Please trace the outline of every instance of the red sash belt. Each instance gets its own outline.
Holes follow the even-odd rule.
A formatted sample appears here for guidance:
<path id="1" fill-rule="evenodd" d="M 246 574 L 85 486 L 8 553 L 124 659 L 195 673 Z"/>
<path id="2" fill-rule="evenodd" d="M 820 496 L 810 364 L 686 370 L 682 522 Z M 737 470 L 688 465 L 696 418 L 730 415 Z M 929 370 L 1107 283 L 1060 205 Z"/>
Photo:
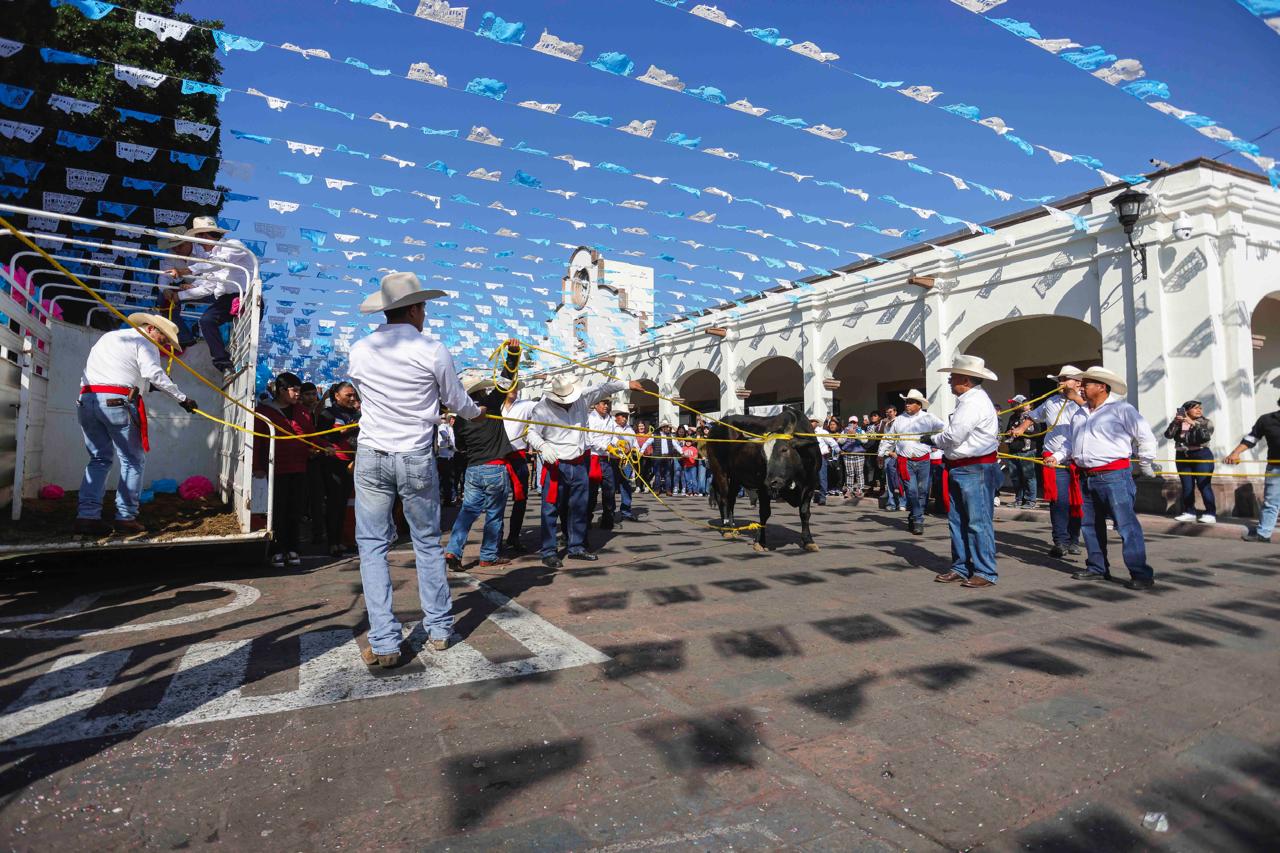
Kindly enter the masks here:
<path id="1" fill-rule="evenodd" d="M 1083 498 L 1078 469 L 1074 462 L 1068 461 L 1064 466 L 1044 467 L 1044 475 L 1043 479 L 1044 487 L 1043 494 L 1048 502 L 1053 503 L 1059 500 L 1057 477 L 1057 472 L 1061 467 L 1067 470 L 1069 477 L 1067 498 L 1070 518 L 1083 518 Z M 1046 452 L 1041 455 L 1048 465 L 1052 465 L 1053 454 Z"/>
<path id="2" fill-rule="evenodd" d="M 1131 463 L 1129 459 L 1124 459 L 1118 459 L 1100 466 L 1080 469 L 1090 475 L 1111 471 L 1130 469 Z"/>
<path id="3" fill-rule="evenodd" d="M 978 464 L 996 463 L 998 458 L 997 453 L 994 452 L 980 456 L 952 459 L 944 459 L 944 464 L 947 470 Z"/>
<path id="4" fill-rule="evenodd" d="M 599 483 L 603 481 L 602 458 L 602 454 L 590 453 L 589 474 L 589 482 L 593 484 Z"/>
<path id="5" fill-rule="evenodd" d="M 552 463 L 544 463 L 541 482 L 543 493 L 543 500 L 552 503 L 557 503 L 560 483 L 562 477 L 559 466 L 563 464 L 581 464 L 588 454 L 584 454 L 574 459 L 562 460 Z"/>
<path id="6" fill-rule="evenodd" d="M 899 455 L 896 458 L 896 464 L 899 476 L 899 494 L 905 494 L 907 482 L 909 478 L 909 471 L 906 457 Z"/>
<path id="7" fill-rule="evenodd" d="M 80 393 L 120 394 L 128 400 L 134 393 L 135 389 L 128 386 L 102 385 L 86 385 L 81 387 Z M 137 403 L 141 443 L 144 452 L 149 452 L 149 440 L 147 419 L 144 400 L 140 394 L 136 398 Z"/>
<path id="8" fill-rule="evenodd" d="M 522 450 L 516 450 L 502 459 L 496 460 L 488 464 L 504 464 L 512 484 L 513 500 L 520 501 L 526 499 L 526 491 L 524 482 L 515 469 L 516 461 L 526 464 L 527 453 Z"/>

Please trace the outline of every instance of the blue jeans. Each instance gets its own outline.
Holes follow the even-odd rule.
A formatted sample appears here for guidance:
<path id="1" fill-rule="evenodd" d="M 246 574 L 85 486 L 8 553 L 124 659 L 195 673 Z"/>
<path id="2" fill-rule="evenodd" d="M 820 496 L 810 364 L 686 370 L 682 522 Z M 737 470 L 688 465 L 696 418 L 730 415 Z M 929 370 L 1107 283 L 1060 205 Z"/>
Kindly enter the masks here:
<path id="1" fill-rule="evenodd" d="M 620 496 L 620 503 L 619 510 L 622 517 L 631 514 L 634 485 L 631 478 L 633 475 L 632 466 L 613 459 L 612 464 L 614 476 Z"/>
<path id="2" fill-rule="evenodd" d="M 83 519 L 101 519 L 102 503 L 108 477 L 118 452 L 120 459 L 120 475 L 116 493 L 116 520 L 137 519 L 145 460 L 135 406 L 126 401 L 123 405 L 107 406 L 107 400 L 126 400 L 118 393 L 84 393 L 80 398 L 77 407 L 77 416 L 90 458 L 79 490 L 77 517 Z"/>
<path id="3" fill-rule="evenodd" d="M 686 494 L 694 495 L 698 493 L 699 489 L 696 464 L 683 468 L 683 473 L 684 485 Z"/>
<path id="4" fill-rule="evenodd" d="M 200 317 L 199 322 L 200 329 L 208 347 L 212 359 L 216 361 L 229 360 L 229 355 L 221 334 L 221 326 L 229 322 L 233 319 L 231 312 L 233 302 L 240 294 L 236 291 L 216 298 Z"/>
<path id="5" fill-rule="evenodd" d="M 924 513 L 928 500 L 932 469 L 931 459 L 926 455 L 920 458 L 907 460 L 908 480 L 906 484 L 906 499 L 910 520 L 923 525 Z"/>
<path id="6" fill-rule="evenodd" d="M 815 501 L 821 504 L 826 502 L 826 498 L 829 490 L 828 485 L 829 481 L 828 474 L 828 458 L 824 456 L 820 459 L 819 476 L 819 491 L 817 496 L 815 496 Z"/>
<path id="7" fill-rule="evenodd" d="M 654 475 L 653 485 L 656 491 L 671 493 L 674 489 L 674 460 L 669 458 L 659 458 L 653 460 L 654 470 Z"/>
<path id="8" fill-rule="evenodd" d="M 480 555 L 481 560 L 492 561 L 498 559 L 503 526 L 505 508 L 509 490 L 509 475 L 505 465 L 474 465 L 466 469 L 462 504 L 452 529 L 447 552 L 460 557 L 465 546 L 471 526 L 482 513 L 485 519 Z"/>
<path id="9" fill-rule="evenodd" d="M 587 517 L 588 492 L 590 487 L 588 463 L 585 459 L 577 463 L 562 461 L 558 464 L 560 479 L 556 504 L 546 499 L 550 485 L 550 471 L 548 466 L 547 482 L 544 487 L 541 514 L 541 556 L 545 558 L 557 556 L 558 505 L 564 503 L 567 507 L 567 528 L 568 554 L 586 553 Z"/>
<path id="10" fill-rule="evenodd" d="M 1129 468 L 1090 475 L 1081 474 L 1083 501 L 1082 529 L 1087 553 L 1086 568 L 1097 575 L 1109 573 L 1109 561 L 1107 553 L 1107 517 L 1113 518 L 1122 541 L 1123 561 L 1134 579 L 1152 579 L 1153 571 L 1147 562 L 1144 535 L 1134 509 L 1136 486 Z"/>
<path id="11" fill-rule="evenodd" d="M 967 578 L 977 575 L 993 583 L 997 582 L 996 553 L 993 520 L 994 499 L 1003 476 L 997 463 L 978 463 L 954 468 L 949 471 L 949 485 L 950 507 L 948 518 L 952 552 L 952 570 Z"/>
<path id="12" fill-rule="evenodd" d="M 355 527 L 364 597 L 370 625 L 368 635 L 370 647 L 376 654 L 389 654 L 398 650 L 401 642 L 401 626 L 393 612 L 393 591 L 387 556 L 396 536 L 393 508 L 397 494 L 401 499 L 404 516 L 410 528 L 416 564 L 420 602 L 424 614 L 423 625 L 431 639 L 445 639 L 452 635 L 452 603 L 440 541 L 440 507 L 438 474 L 435 456 L 431 450 L 409 453 L 386 453 L 362 446 L 357 449 L 354 475 L 355 497 Z"/>
<path id="13" fill-rule="evenodd" d="M 612 523 L 615 519 L 617 514 L 616 501 L 616 483 L 614 461 L 611 457 L 604 455 L 599 458 L 601 473 L 601 479 L 599 483 L 591 483 L 586 513 L 589 522 L 594 515 L 598 500 L 601 505 L 601 523 Z"/>
<path id="14" fill-rule="evenodd" d="M 1038 486 L 1036 478 L 1035 463 L 1025 460 L 1009 459 L 1011 484 L 1014 490 L 1014 496 L 1015 504 L 1026 503 L 1035 503 L 1037 499 Z"/>
<path id="15" fill-rule="evenodd" d="M 1080 537 L 1081 519 L 1071 516 L 1069 503 L 1070 473 L 1067 468 L 1046 468 L 1046 475 L 1056 477 L 1057 499 L 1050 504 L 1049 508 L 1054 544 L 1062 547 L 1066 547 L 1078 544 Z"/>
<path id="16" fill-rule="evenodd" d="M 1207 447 L 1194 450 L 1184 450 L 1177 452 L 1180 459 L 1197 460 L 1196 462 L 1176 462 L 1178 473 L 1197 476 L 1181 476 L 1182 496 L 1182 508 L 1184 512 L 1195 513 L 1195 495 L 1197 491 L 1201 494 L 1206 514 L 1216 515 L 1216 502 L 1212 487 L 1212 475 L 1215 465 L 1212 453 Z"/>
<path id="17" fill-rule="evenodd" d="M 887 456 L 882 458 L 886 482 L 886 508 L 893 509 L 906 505 L 905 499 L 899 492 L 901 482 L 896 463 L 896 458 Z"/>
<path id="18" fill-rule="evenodd" d="M 699 459 L 696 464 L 698 489 L 699 493 L 705 495 L 710 493 L 710 480 L 707 461 L 704 459 Z"/>
<path id="19" fill-rule="evenodd" d="M 1259 537 L 1270 537 L 1273 531 L 1280 513 L 1280 465 L 1267 465 L 1264 473 L 1269 476 L 1265 479 L 1263 504 L 1256 532 Z"/>

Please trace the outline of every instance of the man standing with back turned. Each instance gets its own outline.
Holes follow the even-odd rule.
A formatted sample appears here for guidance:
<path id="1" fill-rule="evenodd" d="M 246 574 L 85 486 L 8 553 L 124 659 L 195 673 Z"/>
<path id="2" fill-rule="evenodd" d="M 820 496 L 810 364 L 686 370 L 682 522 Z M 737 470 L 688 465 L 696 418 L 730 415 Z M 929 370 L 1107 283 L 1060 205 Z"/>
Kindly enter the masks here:
<path id="1" fill-rule="evenodd" d="M 481 419 L 485 411 L 470 399 L 458 378 L 452 358 L 438 339 L 424 335 L 425 301 L 445 295 L 441 290 L 424 290 L 413 273 L 390 273 L 382 277 L 379 291 L 366 298 L 359 308 L 364 315 L 383 311 L 387 321 L 351 347 L 348 372 L 362 400 L 361 436 L 355 459 L 355 523 L 364 596 L 369 619 L 369 647 L 361 651 L 368 666 L 394 667 L 400 662 L 401 626 L 393 614 L 393 590 L 386 556 L 397 535 L 392 509 L 397 495 L 401 498 L 415 553 L 420 599 L 429 646 L 438 652 L 448 648 L 453 637 L 452 604 L 440 539 L 440 498 L 434 439 L 442 401 L 462 418 Z"/>
<path id="2" fill-rule="evenodd" d="M 966 589 L 992 586 L 997 581 L 996 554 L 993 520 L 994 499 L 1002 477 L 998 462 L 998 420 L 995 408 L 982 385 L 985 380 L 997 381 L 997 375 L 986 368 L 983 358 L 961 355 L 956 357 L 952 367 L 939 370 L 949 374 L 948 383 L 959 400 L 947 426 L 940 434 L 922 436 L 921 442 L 942 449 L 949 480 L 950 509 L 948 514 L 953 558 L 952 570 L 934 579 L 943 583 L 960 582 Z"/>

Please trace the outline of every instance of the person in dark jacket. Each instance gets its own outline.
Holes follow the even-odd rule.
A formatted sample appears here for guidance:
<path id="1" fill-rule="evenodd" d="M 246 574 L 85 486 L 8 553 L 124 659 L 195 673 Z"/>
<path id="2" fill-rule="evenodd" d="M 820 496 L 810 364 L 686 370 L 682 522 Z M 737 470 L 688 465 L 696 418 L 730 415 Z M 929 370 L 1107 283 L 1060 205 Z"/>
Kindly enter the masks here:
<path id="1" fill-rule="evenodd" d="M 340 557 L 346 553 L 342 535 L 348 503 L 353 493 L 352 465 L 357 444 L 358 427 L 318 438 L 318 442 L 333 448 L 335 454 L 316 457 L 321 471 L 321 484 L 325 497 L 324 532 L 331 556 Z M 341 381 L 333 385 L 328 392 L 327 404 L 316 413 L 314 430 L 318 432 L 357 423 L 359 418 L 358 396 L 351 382 Z"/>
<path id="2" fill-rule="evenodd" d="M 1013 507 L 1036 508 L 1038 493 L 1036 473 L 1036 463 L 1031 459 L 1038 458 L 1034 438 L 1014 431 L 1026 418 L 1030 408 L 1024 395 L 1017 395 L 1007 401 L 1014 407 L 1005 426 L 1005 434 L 1009 436 L 1007 440 L 1007 451 L 1010 456 L 1025 458 L 1011 458 L 1006 460 L 1014 493 Z"/>
<path id="3" fill-rule="evenodd" d="M 255 435 L 253 450 L 253 475 L 258 478 L 272 474 L 272 552 L 271 563 L 274 568 L 299 567 L 302 562 L 298 553 L 301 517 L 306 503 L 306 483 L 308 459 L 325 451 L 316 447 L 317 443 L 309 440 L 286 439 L 274 441 L 274 467 L 270 466 L 271 439 Z M 271 421 L 277 435 L 304 435 L 315 431 L 310 415 L 300 403 L 302 381 L 293 373 L 285 372 L 276 376 L 273 399 L 260 403 L 255 412 Z M 257 432 L 265 432 L 265 425 L 259 422 Z"/>
<path id="4" fill-rule="evenodd" d="M 1165 432 L 1165 438 L 1174 440 L 1176 463 L 1182 485 L 1182 512 L 1174 520 L 1181 522 L 1216 523 L 1216 502 L 1212 489 L 1213 455 L 1208 445 L 1213 433 L 1213 423 L 1204 415 L 1201 401 L 1189 400 L 1179 409 Z M 1195 512 L 1195 495 L 1199 490 L 1205 507 L 1203 515 Z"/>
<path id="5" fill-rule="evenodd" d="M 479 567 L 488 568 L 509 564 L 511 559 L 500 557 L 506 503 L 510 489 L 520 488 L 509 458 L 514 452 L 503 421 L 499 418 L 487 418 L 476 421 L 457 419 L 454 425 L 458 454 L 465 453 L 466 465 L 461 506 L 452 529 L 444 560 L 450 571 L 461 571 L 461 558 L 471 526 L 480 515 L 485 516 Z M 516 380 L 520 358 L 520 343 L 511 338 L 506 343 L 506 359 L 501 369 L 500 388 L 489 378 L 469 381 L 466 388 L 468 395 L 479 405 L 491 412 L 500 412 L 511 386 Z"/>

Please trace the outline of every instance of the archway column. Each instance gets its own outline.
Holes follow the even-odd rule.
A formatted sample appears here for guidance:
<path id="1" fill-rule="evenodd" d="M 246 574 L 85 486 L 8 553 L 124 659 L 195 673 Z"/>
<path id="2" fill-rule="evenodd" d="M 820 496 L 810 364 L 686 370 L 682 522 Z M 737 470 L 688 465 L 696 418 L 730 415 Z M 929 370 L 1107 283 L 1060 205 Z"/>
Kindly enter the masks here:
<path id="1" fill-rule="evenodd" d="M 673 372 L 673 362 L 675 354 L 670 347 L 658 350 L 659 377 L 657 381 L 659 393 L 667 397 L 672 397 L 676 395 Z M 679 408 L 666 399 L 658 399 L 658 422 L 676 424 L 678 420 Z"/>
<path id="2" fill-rule="evenodd" d="M 924 337 L 921 345 L 924 355 L 926 388 L 922 389 L 930 400 L 931 410 L 943 417 L 954 409 L 955 399 L 942 381 L 938 371 L 953 363 L 955 352 L 947 333 L 949 322 L 948 302 L 943 287 L 936 287 L 924 296 L 925 315 L 923 322 Z"/>
<path id="3" fill-rule="evenodd" d="M 800 332 L 803 336 L 804 344 L 801 358 L 804 386 L 804 409 L 807 414 L 822 420 L 831 413 L 831 397 L 823 383 L 829 376 L 827 366 L 822 358 L 824 340 L 822 325 L 818 320 L 820 308 L 815 299 L 808 302 L 803 310 Z"/>
<path id="4" fill-rule="evenodd" d="M 737 413 L 742 409 L 741 400 L 746 398 L 738 396 L 741 389 L 739 382 L 739 363 L 734 344 L 738 337 L 738 330 L 734 328 L 727 328 L 723 336 L 718 337 L 717 346 L 720 357 L 720 410 L 722 414 Z"/>

